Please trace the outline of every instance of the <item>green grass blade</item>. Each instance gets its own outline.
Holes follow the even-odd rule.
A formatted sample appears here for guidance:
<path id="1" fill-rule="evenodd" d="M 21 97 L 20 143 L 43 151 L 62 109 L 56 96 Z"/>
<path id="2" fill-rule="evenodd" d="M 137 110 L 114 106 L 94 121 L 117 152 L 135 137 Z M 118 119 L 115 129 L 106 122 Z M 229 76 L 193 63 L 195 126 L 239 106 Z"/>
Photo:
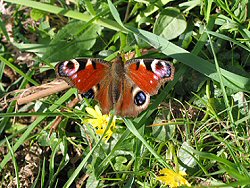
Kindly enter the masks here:
<path id="1" fill-rule="evenodd" d="M 124 118 L 123 120 L 127 127 L 130 131 L 132 133 L 138 138 L 151 153 L 156 159 L 157 160 L 165 167 L 171 168 L 161 156 L 157 154 L 157 153 L 147 142 L 140 134 L 137 130 L 133 124 L 131 120 Z"/>
<path id="2" fill-rule="evenodd" d="M 69 10 L 59 7 L 44 3 L 28 0 L 6 0 L 4 1 L 8 2 L 25 6 L 40 10 L 58 15 L 62 15 L 71 18 L 88 22 L 89 21 L 94 18 L 91 15 L 85 14 L 75 11 Z M 115 22 L 111 20 L 99 18 L 94 21 L 95 24 L 101 25 L 107 28 L 118 31 L 123 30 L 125 29 Z"/>
<path id="3" fill-rule="evenodd" d="M 0 28 L 2 32 L 8 41 L 10 41 L 10 39 L 6 29 L 6 25 L 5 27 L 6 23 L 3 23 L 5 22 L 1 19 L 3 18 L 0 18 Z"/>
<path id="4" fill-rule="evenodd" d="M 54 175 L 55 167 L 55 157 L 59 148 L 60 144 L 62 141 L 60 138 L 56 144 L 56 146 L 52 147 L 50 148 L 52 148 L 52 152 L 50 158 L 50 165 L 49 163 L 50 168 L 49 173 L 50 185 L 54 183 L 51 181 Z"/>
<path id="5" fill-rule="evenodd" d="M 235 124 L 234 123 L 234 121 L 232 113 L 232 107 L 230 106 L 228 98 L 226 92 L 223 81 L 223 76 L 222 76 L 218 61 L 217 60 L 217 59 L 212 43 L 210 35 L 208 33 L 209 40 L 211 45 L 211 49 L 214 57 L 215 63 L 216 68 L 218 76 L 219 76 L 219 81 L 222 91 L 224 101 L 226 106 L 228 110 L 229 117 L 231 121 L 231 123 Z"/>
<path id="6" fill-rule="evenodd" d="M 43 161 L 42 172 L 41 177 L 41 181 L 40 184 L 41 182 L 41 187 L 46 187 L 44 185 L 45 181 L 46 169 L 46 159 L 44 156 Z"/>
<path id="7" fill-rule="evenodd" d="M 51 185 L 49 186 L 53 186 L 55 183 L 56 178 L 57 176 L 60 172 L 66 165 L 66 163 L 67 165 L 69 161 L 69 157 L 67 152 L 68 152 L 67 144 L 68 144 L 66 140 L 66 137 L 63 137 L 62 143 L 64 147 L 63 153 L 63 157 L 60 163 L 58 168 L 57 168 L 56 172 L 50 180 L 49 184 Z"/>
<path id="8" fill-rule="evenodd" d="M 36 86 L 40 85 L 39 84 L 31 78 L 24 73 L 18 68 L 14 65 L 1 56 L 0 57 L 0 61 L 4 62 L 6 65 L 10 67 L 13 71 L 18 73 L 19 74 L 31 83 L 35 85 Z"/>
<path id="9" fill-rule="evenodd" d="M 40 124 L 46 117 L 47 116 L 40 116 L 42 117 L 38 117 L 28 128 L 18 140 L 13 147 L 13 151 L 15 152 L 26 140 L 34 128 Z M 74 89 L 70 89 L 48 109 L 49 112 L 53 112 L 54 110 L 58 109 L 59 106 L 64 102 L 73 94 L 74 94 L 75 90 Z M 1 162 L 0 165 L 0 173 L 1 171 L 10 159 L 11 155 L 9 154 L 7 154 Z"/>
<path id="10" fill-rule="evenodd" d="M 100 144 L 102 142 L 105 135 L 107 131 L 110 127 L 114 117 L 114 115 L 112 115 L 109 120 L 108 124 L 103 134 L 96 144 L 92 149 L 81 162 L 72 174 L 68 180 L 64 185 L 63 188 L 69 188 L 70 186 L 76 178 L 77 176 L 85 165 L 90 157 L 91 157 L 92 154 L 95 150 Z"/>
<path id="11" fill-rule="evenodd" d="M 7 138 L 6 137 L 6 141 L 8 148 L 8 149 L 11 155 L 12 160 L 15 172 L 17 187 L 17 188 L 21 188 L 20 187 L 19 172 L 18 174 L 19 171 L 18 168 L 19 170 L 18 166 L 14 153 L 14 152 L 11 146 L 10 145 L 10 144 Z"/>
<path id="12" fill-rule="evenodd" d="M 200 152 L 195 150 L 191 151 L 193 152 L 201 157 L 206 158 L 212 160 L 214 160 L 223 164 L 229 167 L 233 168 L 237 168 L 237 166 L 233 163 L 228 160 L 225 159 L 217 156 L 215 154 L 204 152 Z"/>
<path id="13" fill-rule="evenodd" d="M 229 37 L 219 33 L 207 30 L 208 31 L 204 31 L 207 33 L 214 36 L 222 39 L 233 43 L 239 46 L 249 52 L 250 52 L 250 48 L 244 45 L 236 40 L 233 39 Z"/>

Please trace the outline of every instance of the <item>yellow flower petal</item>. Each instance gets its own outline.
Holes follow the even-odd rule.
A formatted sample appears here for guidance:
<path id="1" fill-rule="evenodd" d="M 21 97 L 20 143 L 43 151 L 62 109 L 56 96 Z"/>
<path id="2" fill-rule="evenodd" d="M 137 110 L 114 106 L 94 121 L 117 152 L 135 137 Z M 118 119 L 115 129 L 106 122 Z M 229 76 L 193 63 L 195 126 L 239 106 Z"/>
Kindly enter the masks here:
<path id="1" fill-rule="evenodd" d="M 186 174 L 185 172 L 181 172 L 177 173 L 172 170 L 165 168 L 159 171 L 160 174 L 163 174 L 163 176 L 158 176 L 157 179 L 161 181 L 165 184 L 172 188 L 174 188 L 185 185 L 190 187 L 191 185 L 186 179 L 181 176 L 187 175 Z"/>
<path id="2" fill-rule="evenodd" d="M 179 171 L 179 174 L 182 176 L 186 176 L 187 174 L 183 171 Z"/>
<path id="3" fill-rule="evenodd" d="M 102 135 L 104 132 L 104 130 L 102 129 L 98 129 L 96 132 L 97 134 Z"/>
<path id="4" fill-rule="evenodd" d="M 100 116 L 93 108 L 87 107 L 84 109 L 88 112 L 87 113 L 96 118 L 100 117 Z"/>
<path id="5" fill-rule="evenodd" d="M 95 105 L 95 109 L 96 113 L 100 116 L 102 116 L 102 113 L 98 105 Z"/>
<path id="6" fill-rule="evenodd" d="M 110 117 L 109 115 L 102 115 L 102 114 L 100 109 L 96 104 L 95 109 L 88 107 L 86 107 L 86 109 L 87 113 L 94 117 L 92 118 L 86 119 L 85 118 L 84 123 L 88 123 L 92 125 L 96 130 L 96 134 L 101 135 L 103 135 L 109 123 Z M 106 132 L 104 136 L 107 142 L 108 140 L 112 135 L 113 133 L 113 131 L 116 127 L 115 126 L 115 117 L 114 117 L 109 128 Z"/>
<path id="7" fill-rule="evenodd" d="M 99 120 L 97 119 L 87 119 L 83 122 L 85 123 L 89 123 L 90 124 L 95 128 L 99 126 Z"/>

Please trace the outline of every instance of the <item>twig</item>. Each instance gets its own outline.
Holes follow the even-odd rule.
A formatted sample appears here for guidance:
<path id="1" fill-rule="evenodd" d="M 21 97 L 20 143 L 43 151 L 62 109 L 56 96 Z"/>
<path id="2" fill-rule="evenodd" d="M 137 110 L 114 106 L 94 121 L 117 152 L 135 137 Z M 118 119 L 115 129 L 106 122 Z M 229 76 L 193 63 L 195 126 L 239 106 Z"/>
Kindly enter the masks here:
<path id="1" fill-rule="evenodd" d="M 53 94 L 67 89 L 71 87 L 63 80 L 55 80 L 55 81 L 48 83 L 50 84 L 46 84 L 39 86 L 33 87 L 26 89 L 18 96 L 12 99 L 11 100 L 11 101 L 16 100 L 18 105 L 26 104 L 26 103 L 34 101 L 41 98 L 46 97 Z"/>

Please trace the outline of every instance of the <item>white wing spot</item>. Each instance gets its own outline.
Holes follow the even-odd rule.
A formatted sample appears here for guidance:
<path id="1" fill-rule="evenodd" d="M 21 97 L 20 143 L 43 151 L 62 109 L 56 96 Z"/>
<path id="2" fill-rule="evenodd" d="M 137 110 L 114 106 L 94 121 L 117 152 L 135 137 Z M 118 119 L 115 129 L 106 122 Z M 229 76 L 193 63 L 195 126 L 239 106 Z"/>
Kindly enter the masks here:
<path id="1" fill-rule="evenodd" d="M 140 66 L 146 67 L 145 66 L 143 59 L 140 59 Z"/>
<path id="2" fill-rule="evenodd" d="M 153 76 L 155 80 L 158 80 L 160 78 L 156 75 Z"/>
<path id="3" fill-rule="evenodd" d="M 155 59 L 152 63 L 151 66 L 152 70 L 155 74 L 156 75 L 158 76 L 158 80 L 160 78 L 165 78 L 163 77 L 167 76 L 168 68 L 165 62 L 164 61 L 160 61 Z M 156 80 L 155 76 L 154 77 Z"/>
<path id="4" fill-rule="evenodd" d="M 62 69 L 63 67 L 63 70 L 69 69 L 65 66 L 68 64 L 68 61 L 65 61 L 63 64 Z"/>
<path id="5" fill-rule="evenodd" d="M 153 61 L 151 65 L 151 68 L 154 73 L 156 72 L 156 65 L 158 62 L 158 60 L 156 59 L 154 60 Z"/>
<path id="6" fill-rule="evenodd" d="M 71 63 L 72 61 L 75 65 L 79 64 L 77 60 L 75 59 L 71 59 Z"/>
<path id="7" fill-rule="evenodd" d="M 92 63 L 91 59 L 88 59 L 87 62 L 86 67 L 90 65 L 92 65 Z"/>

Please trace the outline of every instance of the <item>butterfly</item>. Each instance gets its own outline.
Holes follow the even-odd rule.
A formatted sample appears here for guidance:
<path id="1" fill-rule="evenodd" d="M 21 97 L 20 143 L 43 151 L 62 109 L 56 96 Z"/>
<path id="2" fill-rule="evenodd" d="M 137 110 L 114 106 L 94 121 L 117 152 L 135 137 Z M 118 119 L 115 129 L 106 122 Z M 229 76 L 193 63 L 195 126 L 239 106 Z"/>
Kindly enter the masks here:
<path id="1" fill-rule="evenodd" d="M 97 58 L 75 59 L 58 63 L 55 68 L 57 76 L 65 80 L 70 85 L 77 88 L 80 93 L 84 94 L 85 97 L 96 99 L 99 103 L 103 113 L 107 114 L 113 109 L 115 110 L 115 114 L 124 117 L 135 117 L 149 106 L 150 96 L 157 94 L 159 89 L 165 82 L 173 80 L 175 69 L 172 63 L 168 61 L 156 59 L 133 59 L 129 60 L 124 64 L 121 57 L 117 57 L 112 63 Z"/>

